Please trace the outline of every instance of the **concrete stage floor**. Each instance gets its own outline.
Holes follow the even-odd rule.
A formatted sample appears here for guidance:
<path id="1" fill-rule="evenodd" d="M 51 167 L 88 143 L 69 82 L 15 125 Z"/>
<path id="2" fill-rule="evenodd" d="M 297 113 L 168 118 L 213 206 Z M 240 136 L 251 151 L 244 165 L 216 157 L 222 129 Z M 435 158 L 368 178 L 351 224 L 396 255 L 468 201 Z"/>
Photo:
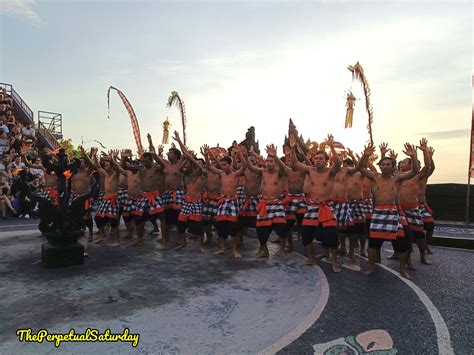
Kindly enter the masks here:
<path id="1" fill-rule="evenodd" d="M 215 245 L 202 254 L 196 251 L 196 244 L 191 239 L 186 250 L 159 252 L 154 237 L 147 237 L 144 247 L 129 247 L 126 239 L 119 248 L 85 243 L 88 256 L 84 265 L 58 269 L 43 269 L 40 262 L 40 248 L 44 240 L 36 230 L 34 221 L 10 221 L 0 227 L 0 354 L 36 353 L 79 353 L 220 354 L 280 353 L 285 354 L 340 353 L 345 350 L 348 354 L 468 354 L 473 353 L 472 336 L 474 320 L 472 307 L 474 254 L 470 251 L 434 247 L 433 265 L 426 266 L 416 262 L 417 270 L 412 272 L 413 282 L 402 280 L 396 272 L 397 263 L 385 259 L 371 278 L 357 272 L 367 264 L 361 259 L 360 267 L 344 264 L 342 273 L 333 275 L 326 261 L 314 267 L 300 268 L 297 263 L 302 259 L 300 244 L 296 239 L 297 249 L 286 262 L 277 252 L 277 245 L 271 245 L 272 256 L 267 260 L 254 258 L 258 243 L 254 237 L 247 237 L 242 260 L 233 260 L 229 254 L 221 257 L 212 256 Z M 20 342 L 16 332 L 20 328 L 31 328 L 34 333 L 46 328 L 50 333 L 85 332 L 88 327 L 121 335 L 125 327 L 133 334 L 140 334 L 138 346 L 133 348 L 130 342 L 85 342 L 81 343 L 63 342 L 58 349 L 51 342 L 35 343 Z M 383 245 L 384 255 L 390 254 L 391 244 Z M 341 263 L 347 260 L 341 255 Z"/>

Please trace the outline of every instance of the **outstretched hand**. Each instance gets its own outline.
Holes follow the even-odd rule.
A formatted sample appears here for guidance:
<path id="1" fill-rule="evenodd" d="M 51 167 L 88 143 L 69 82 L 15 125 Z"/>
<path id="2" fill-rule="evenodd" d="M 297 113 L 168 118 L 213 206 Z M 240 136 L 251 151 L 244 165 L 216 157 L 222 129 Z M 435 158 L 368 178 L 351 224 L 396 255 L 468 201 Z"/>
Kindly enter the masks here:
<path id="1" fill-rule="evenodd" d="M 372 144 L 368 144 L 370 145 L 364 146 L 364 150 L 363 152 L 364 156 L 371 156 L 375 151 L 375 146 L 372 145 Z"/>
<path id="2" fill-rule="evenodd" d="M 405 154 L 413 158 L 417 156 L 415 147 L 412 145 L 408 143 L 405 143 L 404 148 L 406 149 L 402 152 Z"/>
<path id="3" fill-rule="evenodd" d="M 275 146 L 273 145 L 275 144 L 270 144 L 272 145 L 267 145 L 266 147 L 266 151 L 268 155 L 268 156 L 273 157 L 277 156 L 276 155 L 276 152 L 277 150 Z"/>
<path id="4" fill-rule="evenodd" d="M 418 148 L 422 151 L 424 152 L 425 151 L 428 149 L 428 144 L 427 146 L 428 142 L 427 139 L 423 138 L 420 141 L 420 145 L 416 148 Z"/>
<path id="5" fill-rule="evenodd" d="M 334 136 L 332 134 L 328 134 L 328 135 L 326 139 L 323 143 L 329 146 L 329 147 L 333 147 L 334 145 Z"/>
<path id="6" fill-rule="evenodd" d="M 389 152 L 389 157 L 395 160 L 397 160 L 398 154 L 392 149 L 390 149 Z"/>
<path id="7" fill-rule="evenodd" d="M 205 145 L 201 146 L 200 150 L 201 154 L 205 157 L 208 157 L 209 150 L 209 146 L 207 144 L 203 144 Z"/>
<path id="8" fill-rule="evenodd" d="M 389 150 L 388 148 L 388 144 L 385 142 L 379 145 L 380 152 L 382 157 L 384 157 Z"/>
<path id="9" fill-rule="evenodd" d="M 430 146 L 430 147 L 427 148 L 427 151 L 430 157 L 432 157 L 434 153 L 435 149 L 434 148 Z"/>
<path id="10" fill-rule="evenodd" d="M 181 140 L 178 132 L 176 131 L 175 130 L 172 138 L 179 143 L 181 142 Z"/>

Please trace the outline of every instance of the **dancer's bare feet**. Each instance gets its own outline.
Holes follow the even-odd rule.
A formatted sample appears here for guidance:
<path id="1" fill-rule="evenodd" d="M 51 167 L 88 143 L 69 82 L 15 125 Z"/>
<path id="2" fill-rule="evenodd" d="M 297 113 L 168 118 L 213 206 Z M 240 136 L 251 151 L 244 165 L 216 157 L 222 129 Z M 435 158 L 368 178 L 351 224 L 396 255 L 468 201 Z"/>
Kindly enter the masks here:
<path id="1" fill-rule="evenodd" d="M 413 278 L 405 271 L 401 271 L 400 273 L 402 277 L 406 278 L 406 279 L 410 280 Z"/>
<path id="2" fill-rule="evenodd" d="M 257 255 L 258 258 L 268 258 L 269 256 L 269 252 L 267 248 L 261 248 L 261 249 Z"/>
<path id="3" fill-rule="evenodd" d="M 337 262 L 333 263 L 332 264 L 332 268 L 333 272 L 338 273 L 342 271 L 341 267 L 340 266 Z"/>
<path id="4" fill-rule="evenodd" d="M 216 250 L 213 254 L 214 255 L 225 255 L 226 251 L 226 249 L 222 248 L 220 248 Z"/>
<path id="5" fill-rule="evenodd" d="M 363 275 L 368 276 L 374 273 L 375 271 L 375 266 L 373 265 L 369 265 L 367 269 L 363 272 Z"/>
<path id="6" fill-rule="evenodd" d="M 115 246 L 120 246 L 120 242 L 118 241 L 114 241 L 116 242 L 110 243 L 109 242 L 108 246 L 117 247 Z"/>
<path id="7" fill-rule="evenodd" d="M 411 270 L 416 270 L 416 268 L 412 261 L 408 261 L 406 265 L 407 265 L 407 267 Z"/>
<path id="8" fill-rule="evenodd" d="M 316 260 L 314 259 L 306 259 L 299 263 L 299 264 L 301 267 L 314 265 L 316 264 Z"/>
<path id="9" fill-rule="evenodd" d="M 104 242 L 105 238 L 99 238 L 95 240 L 94 239 L 93 244 L 100 244 L 103 240 Z"/>
<path id="10" fill-rule="evenodd" d="M 169 250 L 169 245 L 167 244 L 162 244 L 160 245 L 156 248 L 160 251 L 164 251 Z"/>
<path id="11" fill-rule="evenodd" d="M 430 265 L 433 263 L 427 259 L 425 255 L 422 255 L 420 258 L 420 262 L 426 265 Z"/>
<path id="12" fill-rule="evenodd" d="M 187 244 L 188 243 L 181 243 L 177 245 L 174 249 L 175 250 L 180 250 L 186 248 Z"/>
<path id="13" fill-rule="evenodd" d="M 237 259 L 241 259 L 242 257 L 240 253 L 236 250 L 233 250 L 232 253 L 233 258 Z"/>

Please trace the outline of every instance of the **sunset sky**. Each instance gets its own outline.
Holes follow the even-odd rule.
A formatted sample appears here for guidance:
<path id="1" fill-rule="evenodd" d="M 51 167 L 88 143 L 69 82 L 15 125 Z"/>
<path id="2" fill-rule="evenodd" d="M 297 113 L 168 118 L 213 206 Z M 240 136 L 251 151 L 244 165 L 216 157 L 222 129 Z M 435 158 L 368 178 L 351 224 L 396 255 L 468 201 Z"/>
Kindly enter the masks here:
<path id="1" fill-rule="evenodd" d="M 381 1 L 207 1 L 52 1 L 2 0 L 0 7 L 0 81 L 11 84 L 35 112 L 42 110 L 63 113 L 64 136 L 72 138 L 75 143 L 97 139 L 109 148 L 135 147 L 128 115 L 116 93 L 111 97 L 111 119 L 107 118 L 107 88 L 112 85 L 122 90 L 133 105 L 139 121 L 144 146 L 148 131 L 158 143 L 162 136 L 162 123 L 168 115 L 173 129 L 181 130 L 178 110 L 165 108 L 167 99 L 173 89 L 178 91 L 186 104 L 188 145 L 195 150 L 203 143 L 228 147 L 234 140 L 243 141 L 248 127 L 254 125 L 261 148 L 270 143 L 278 144 L 279 152 L 291 117 L 303 136 L 319 142 L 329 133 L 354 151 L 361 151 L 368 138 L 364 95 L 359 82 L 353 82 L 347 67 L 359 61 L 363 66 L 372 92 L 371 96 L 374 114 L 374 139 L 377 144 L 385 141 L 401 155 L 403 142 L 417 143 L 424 136 L 435 149 L 436 171 L 430 182 L 467 182 L 472 101 L 472 6 L 470 1 L 442 3 L 437 2 Z M 351 88 L 357 98 L 353 129 L 344 129 L 345 107 L 345 92 Z"/>

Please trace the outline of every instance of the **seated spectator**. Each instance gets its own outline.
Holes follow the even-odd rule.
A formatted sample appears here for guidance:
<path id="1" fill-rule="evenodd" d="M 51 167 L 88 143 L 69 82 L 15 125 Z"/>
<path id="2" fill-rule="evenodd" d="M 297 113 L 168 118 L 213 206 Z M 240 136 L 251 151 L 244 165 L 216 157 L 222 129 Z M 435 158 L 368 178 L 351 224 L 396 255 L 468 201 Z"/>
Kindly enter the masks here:
<path id="1" fill-rule="evenodd" d="M 2 118 L 0 118 L 0 131 L 4 131 L 3 132 L 8 134 L 10 131 L 8 127 L 5 122 L 6 121 L 4 117 L 6 116 L 2 116 Z"/>
<path id="2" fill-rule="evenodd" d="M 10 131 L 12 131 L 16 125 L 16 119 L 11 110 L 8 110 L 6 114 L 6 121 L 5 119 L 6 124 Z"/>
<path id="3" fill-rule="evenodd" d="M 23 169 L 24 166 L 25 168 L 25 162 L 24 164 L 21 160 L 21 156 L 20 155 L 16 155 L 14 158 L 14 159 L 10 164 L 10 168 L 14 168 L 15 173 L 18 173 L 18 170 Z"/>
<path id="4" fill-rule="evenodd" d="M 0 217 L 3 219 L 7 219 L 7 206 L 13 215 L 17 215 L 17 211 L 13 208 L 11 201 L 10 188 L 9 183 L 8 185 L 7 174 L 4 172 L 0 172 Z"/>
<path id="5" fill-rule="evenodd" d="M 6 175 L 7 164 L 8 166 L 7 159 L 8 159 L 6 154 L 2 154 L 4 155 L 0 155 L 0 174 L 5 173 Z"/>
<path id="6" fill-rule="evenodd" d="M 24 139 L 31 139 L 32 141 L 36 141 L 35 133 L 35 129 L 33 128 L 32 127 L 31 122 L 27 122 L 23 128 L 21 130 L 22 135 L 26 138 Z"/>
<path id="7" fill-rule="evenodd" d="M 38 177 L 39 181 L 40 184 L 43 185 L 45 184 L 44 175 L 45 173 L 43 169 L 39 168 L 30 168 L 30 173 L 37 177 Z M 31 159 L 28 156 L 28 160 L 32 161 L 32 164 L 36 166 L 42 166 L 42 162 L 40 157 L 36 158 L 35 160 Z"/>
<path id="8" fill-rule="evenodd" d="M 0 165 L 0 173 L 3 172 L 7 173 L 8 167 L 11 161 L 10 159 L 10 155 L 8 154 L 4 154 Z"/>
<path id="9" fill-rule="evenodd" d="M 4 90 L 3 90 L 1 91 L 0 92 L 0 104 L 6 105 L 7 107 L 7 109 L 11 109 L 13 106 L 13 99 L 6 94 Z"/>
<path id="10" fill-rule="evenodd" d="M 21 131 L 19 127 L 15 127 L 14 130 L 11 135 L 10 142 L 10 149 L 12 149 L 18 152 L 21 150 L 21 147 L 23 143 L 22 140 L 22 136 Z"/>
<path id="11" fill-rule="evenodd" d="M 32 202 L 29 197 L 31 193 L 29 182 L 33 176 L 28 172 L 28 168 L 26 166 L 19 171 L 11 187 L 11 193 L 19 202 L 19 210 L 20 218 L 30 218 L 31 214 L 32 207 Z"/>
<path id="12" fill-rule="evenodd" d="M 0 155 L 6 154 L 10 149 L 10 142 L 8 138 L 6 133 L 2 131 L 0 131 Z"/>

